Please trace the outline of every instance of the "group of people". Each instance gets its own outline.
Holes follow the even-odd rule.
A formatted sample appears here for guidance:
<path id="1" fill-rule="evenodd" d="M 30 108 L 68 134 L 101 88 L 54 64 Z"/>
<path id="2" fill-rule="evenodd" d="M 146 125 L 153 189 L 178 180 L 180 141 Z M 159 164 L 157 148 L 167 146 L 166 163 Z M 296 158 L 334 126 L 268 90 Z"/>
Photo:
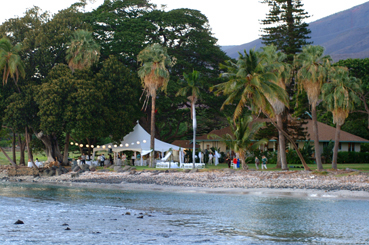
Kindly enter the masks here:
<path id="1" fill-rule="evenodd" d="M 42 164 L 38 159 L 37 157 L 36 160 L 34 163 L 36 166 L 37 167 L 43 167 Z M 30 167 L 34 167 L 34 166 L 30 159 L 28 159 L 28 165 L 26 166 Z"/>
<path id="2" fill-rule="evenodd" d="M 240 168 L 239 164 L 240 164 L 239 158 L 237 157 L 237 153 L 236 155 L 232 150 L 231 154 L 228 153 L 226 157 L 226 161 L 228 165 L 229 168 L 231 168 L 231 163 L 232 163 L 238 167 L 236 168 Z M 265 155 L 262 155 L 262 169 L 267 169 L 267 164 L 268 160 Z M 256 158 L 255 156 L 255 166 L 258 171 L 259 169 L 260 161 L 257 156 Z"/>

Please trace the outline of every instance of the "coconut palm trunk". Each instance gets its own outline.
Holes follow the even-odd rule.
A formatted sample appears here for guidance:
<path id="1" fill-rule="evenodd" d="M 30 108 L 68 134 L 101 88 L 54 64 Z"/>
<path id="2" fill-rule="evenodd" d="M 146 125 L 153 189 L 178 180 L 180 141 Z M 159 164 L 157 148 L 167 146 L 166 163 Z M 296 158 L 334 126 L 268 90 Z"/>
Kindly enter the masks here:
<path id="1" fill-rule="evenodd" d="M 155 116 L 156 90 L 152 90 L 151 98 L 152 98 L 151 116 L 151 130 L 150 147 L 152 150 L 150 160 L 150 167 L 153 167 L 154 162 L 155 150 Z"/>
<path id="2" fill-rule="evenodd" d="M 195 167 L 195 158 L 196 142 L 196 135 L 197 123 L 196 116 L 195 103 L 194 99 L 192 99 L 192 103 L 191 103 L 192 108 L 193 130 L 193 154 L 192 152 L 193 158 L 193 170 Z"/>
<path id="3" fill-rule="evenodd" d="M 333 155 L 332 166 L 333 169 L 337 170 L 337 165 L 338 153 L 339 143 L 340 135 L 341 125 L 337 123 L 336 126 L 335 139 L 335 143 L 333 151 Z"/>
<path id="4" fill-rule="evenodd" d="M 287 170 L 288 168 L 287 164 L 286 153 L 285 149 L 286 143 L 285 138 L 283 134 L 280 130 L 278 130 L 279 136 L 279 154 L 281 162 L 281 169 L 283 170 Z M 276 114 L 277 124 L 280 128 L 283 128 L 283 123 L 281 114 L 277 115 Z"/>
<path id="5" fill-rule="evenodd" d="M 246 157 L 246 152 L 244 151 L 239 151 L 239 157 L 241 164 L 242 169 L 244 170 L 248 170 L 248 166 L 245 161 Z"/>
<path id="6" fill-rule="evenodd" d="M 321 160 L 321 155 L 319 143 L 318 127 L 317 120 L 316 109 L 316 105 L 314 102 L 312 105 L 312 113 L 313 131 L 314 145 L 315 151 L 315 155 L 317 167 L 318 170 L 323 170 L 323 168 Z"/>

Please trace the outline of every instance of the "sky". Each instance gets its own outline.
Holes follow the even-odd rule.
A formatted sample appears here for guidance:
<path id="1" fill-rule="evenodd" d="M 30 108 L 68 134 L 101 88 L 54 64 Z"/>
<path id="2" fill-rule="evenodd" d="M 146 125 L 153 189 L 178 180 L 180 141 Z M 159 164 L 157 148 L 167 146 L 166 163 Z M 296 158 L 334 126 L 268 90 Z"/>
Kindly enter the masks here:
<path id="1" fill-rule="evenodd" d="M 187 8 L 200 10 L 208 18 L 213 34 L 218 40 L 218 45 L 237 45 L 244 44 L 259 38 L 261 25 L 260 20 L 264 19 L 268 10 L 267 4 L 260 4 L 261 0 L 229 0 L 225 1 L 203 0 L 151 0 L 151 3 L 157 4 L 159 9 L 163 3 L 167 6 L 166 10 L 181 8 Z M 2 23 L 7 19 L 17 16 L 22 16 L 27 9 L 33 6 L 37 6 L 52 13 L 56 13 L 60 10 L 68 7 L 73 3 L 77 2 L 77 0 L 63 0 L 59 1 L 53 0 L 11 0 L 3 4 L 0 10 L 0 23 Z M 305 22 L 312 22 L 316 20 L 361 4 L 369 0 L 352 0 L 348 1 L 342 0 L 302 0 L 305 10 L 312 16 Z M 89 3 L 87 10 L 95 8 L 103 3 L 103 0 L 91 0 L 95 3 Z"/>

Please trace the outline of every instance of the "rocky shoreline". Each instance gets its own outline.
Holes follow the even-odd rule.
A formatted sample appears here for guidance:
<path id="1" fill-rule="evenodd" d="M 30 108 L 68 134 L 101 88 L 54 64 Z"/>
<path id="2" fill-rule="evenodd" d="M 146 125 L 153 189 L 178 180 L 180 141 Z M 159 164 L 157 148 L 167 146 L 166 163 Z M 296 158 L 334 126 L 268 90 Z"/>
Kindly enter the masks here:
<path id="1" fill-rule="evenodd" d="M 71 172 L 57 176 L 18 176 L 8 177 L 5 170 L 0 175 L 0 180 L 4 181 L 17 182 L 62 183 L 107 184 L 145 184 L 161 186 L 193 187 L 197 188 L 222 188 L 231 189 L 236 188 L 247 189 L 252 188 L 287 189 L 306 189 L 330 191 L 344 190 L 351 191 L 360 191 L 369 192 L 369 174 L 353 170 L 320 172 L 302 171 L 247 171 L 228 169 L 209 171 L 194 170 L 187 172 L 173 170 L 161 171 L 138 171 L 128 168 L 125 170 L 116 168 L 115 172 L 108 169 L 93 171 L 87 171 Z M 109 169 L 114 171 L 113 167 Z"/>

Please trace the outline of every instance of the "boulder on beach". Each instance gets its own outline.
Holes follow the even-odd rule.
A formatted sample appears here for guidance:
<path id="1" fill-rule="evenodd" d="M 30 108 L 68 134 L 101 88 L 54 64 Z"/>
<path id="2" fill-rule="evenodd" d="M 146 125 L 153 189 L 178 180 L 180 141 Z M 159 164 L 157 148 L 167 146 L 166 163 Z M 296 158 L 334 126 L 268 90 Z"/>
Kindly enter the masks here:
<path id="1" fill-rule="evenodd" d="M 72 168 L 72 171 L 76 172 L 80 170 L 81 168 L 79 166 L 75 166 L 77 167 Z"/>
<path id="2" fill-rule="evenodd" d="M 20 224 L 24 224 L 24 222 L 20 220 L 18 220 L 13 224 L 18 224 L 16 225 Z"/>

